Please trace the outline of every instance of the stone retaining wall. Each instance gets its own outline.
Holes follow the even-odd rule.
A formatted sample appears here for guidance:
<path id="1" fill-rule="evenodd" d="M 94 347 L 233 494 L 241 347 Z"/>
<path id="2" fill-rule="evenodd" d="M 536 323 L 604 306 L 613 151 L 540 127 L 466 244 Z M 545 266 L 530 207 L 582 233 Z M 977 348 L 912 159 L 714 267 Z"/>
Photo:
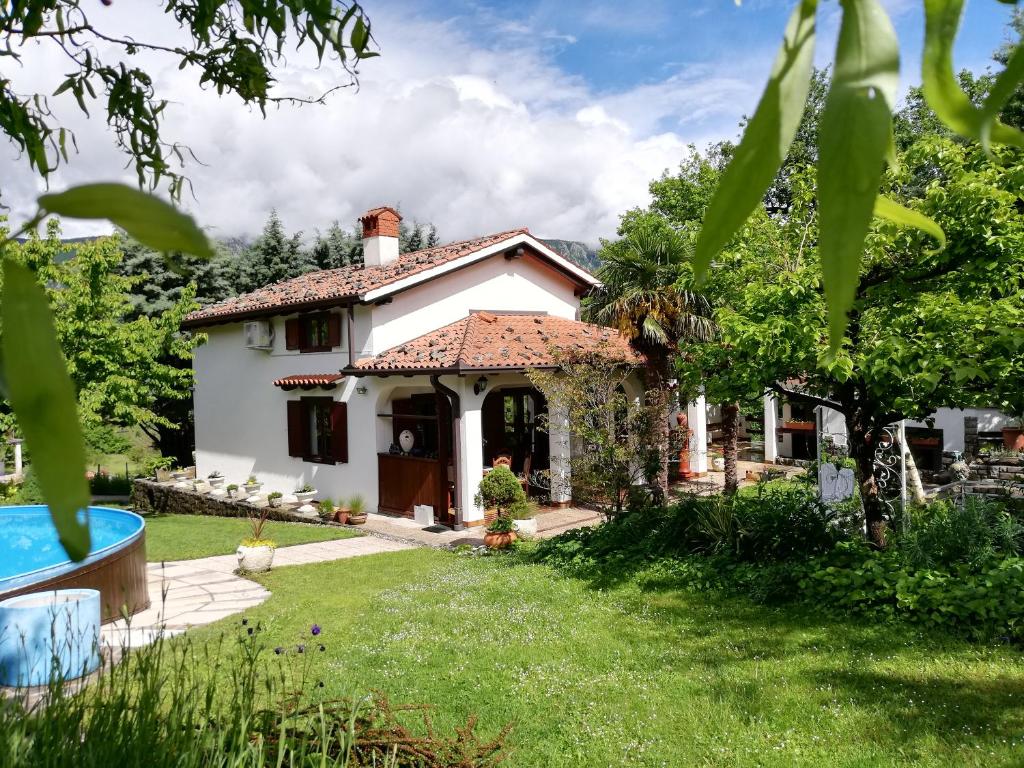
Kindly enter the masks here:
<path id="1" fill-rule="evenodd" d="M 200 515 L 231 517 L 245 517 L 266 511 L 268 519 L 291 522 L 303 522 L 313 524 L 323 524 L 318 517 L 306 517 L 287 507 L 268 507 L 251 504 L 244 500 L 211 495 L 177 487 L 172 483 L 163 483 L 146 479 L 136 479 L 133 484 L 131 498 L 132 509 L 141 513 Z"/>
<path id="2" fill-rule="evenodd" d="M 970 464 L 970 480 L 991 481 L 1024 482 L 1024 459 L 1017 456 L 996 456 L 994 457 L 984 457 L 976 459 Z"/>

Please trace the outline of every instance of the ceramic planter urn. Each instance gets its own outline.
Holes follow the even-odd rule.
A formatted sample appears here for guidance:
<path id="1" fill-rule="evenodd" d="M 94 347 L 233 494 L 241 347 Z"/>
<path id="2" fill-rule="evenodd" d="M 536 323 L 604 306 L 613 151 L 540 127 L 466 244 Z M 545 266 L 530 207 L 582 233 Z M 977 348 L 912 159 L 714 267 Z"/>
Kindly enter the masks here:
<path id="1" fill-rule="evenodd" d="M 532 539 L 537 535 L 538 527 L 538 523 L 536 518 L 530 518 L 528 519 L 515 519 L 513 522 L 514 529 L 518 536 L 525 539 Z"/>
<path id="2" fill-rule="evenodd" d="M 275 548 L 269 545 L 252 547 L 243 545 L 240 545 L 236 552 L 238 559 L 239 569 L 246 572 L 255 573 L 264 572 L 270 570 L 274 555 Z"/>
<path id="3" fill-rule="evenodd" d="M 516 539 L 516 533 L 514 532 L 489 532 L 485 533 L 484 540 L 485 545 L 491 549 L 504 549 L 509 547 Z"/>

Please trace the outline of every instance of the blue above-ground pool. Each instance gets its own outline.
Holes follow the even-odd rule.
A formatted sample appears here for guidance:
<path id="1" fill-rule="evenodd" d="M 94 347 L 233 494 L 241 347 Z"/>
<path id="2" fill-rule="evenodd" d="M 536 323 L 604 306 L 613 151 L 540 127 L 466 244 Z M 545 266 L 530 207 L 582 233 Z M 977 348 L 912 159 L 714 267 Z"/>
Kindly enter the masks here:
<path id="1" fill-rule="evenodd" d="M 80 513 L 81 519 L 88 519 L 91 539 L 90 553 L 83 561 L 73 562 L 62 546 L 46 505 L 0 507 L 0 599 L 36 591 L 70 588 L 84 588 L 100 590 L 104 621 L 116 618 L 123 612 L 131 613 L 149 606 L 144 546 L 145 526 L 143 518 L 131 511 L 93 506 Z"/>

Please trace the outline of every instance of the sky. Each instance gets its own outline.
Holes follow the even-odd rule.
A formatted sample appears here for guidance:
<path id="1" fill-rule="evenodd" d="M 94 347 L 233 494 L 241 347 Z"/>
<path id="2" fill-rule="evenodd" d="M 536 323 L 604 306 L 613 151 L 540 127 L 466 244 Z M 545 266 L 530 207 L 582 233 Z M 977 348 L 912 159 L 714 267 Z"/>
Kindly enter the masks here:
<path id="1" fill-rule="evenodd" d="M 197 75 L 160 56 L 139 55 L 133 60 L 152 74 L 158 93 L 171 102 L 164 114 L 164 137 L 188 145 L 200 162 L 189 161 L 184 171 L 193 185 L 182 204 L 215 237 L 255 237 L 271 209 L 276 209 L 289 231 L 302 230 L 308 238 L 337 220 L 348 227 L 365 210 L 380 205 L 398 206 L 407 220 L 434 223 L 443 242 L 527 225 L 539 237 L 580 240 L 592 245 L 614 235 L 621 212 L 649 203 L 648 183 L 686 158 L 690 146 L 738 137 L 737 121 L 754 110 L 794 0 L 691 0 L 479 2 L 472 0 L 364 0 L 380 56 L 360 64 L 359 86 L 333 94 L 326 105 L 270 108 L 266 118 L 232 98 L 199 88 Z M 80 152 L 51 176 L 50 190 L 97 180 L 135 181 L 97 106 L 88 121 L 67 95 L 51 100 L 56 117 L 75 132 Z M 969 0 L 956 51 L 956 66 L 982 72 L 991 65 L 991 53 L 1004 41 L 1011 7 L 995 0 Z M 95 2 L 89 18 L 102 30 L 155 42 L 173 42 L 181 33 L 161 11 L 161 0 L 116 0 L 108 7 Z M 30 216 L 44 186 L 12 146 L 0 149 L 0 198 L 15 225 Z M 33 44 L 23 49 L 23 66 L 3 68 L 21 93 L 52 92 L 66 75 L 68 63 L 46 46 Z M 919 83 L 923 0 L 883 0 L 901 38 L 903 88 Z M 312 67 L 302 55 L 290 55 L 279 77 L 278 93 L 309 96 L 345 79 L 338 66 Z M 836 0 L 821 0 L 817 65 L 831 61 L 840 14 Z M 65 235 L 80 236 L 110 231 L 104 224 L 65 222 Z"/>

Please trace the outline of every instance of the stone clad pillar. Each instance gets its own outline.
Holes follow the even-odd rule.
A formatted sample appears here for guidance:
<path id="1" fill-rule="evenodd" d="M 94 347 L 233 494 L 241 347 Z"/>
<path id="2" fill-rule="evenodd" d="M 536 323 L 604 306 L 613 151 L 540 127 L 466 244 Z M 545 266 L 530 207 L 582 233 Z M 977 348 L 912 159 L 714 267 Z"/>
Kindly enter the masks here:
<path id="1" fill-rule="evenodd" d="M 778 413 L 778 402 L 776 396 L 771 393 L 766 393 L 763 398 L 764 422 L 764 461 L 768 464 L 775 464 L 778 456 L 778 440 L 777 435 Z"/>
<path id="2" fill-rule="evenodd" d="M 549 440 L 550 474 L 551 486 L 550 490 L 551 502 L 556 505 L 567 504 L 571 501 L 571 467 L 570 463 L 571 449 L 571 434 L 568 428 L 568 416 L 565 407 L 551 406 L 549 410 Z"/>
<path id="3" fill-rule="evenodd" d="M 695 476 L 703 476 L 707 474 L 708 468 L 707 427 L 707 410 L 705 397 L 703 393 L 687 405 L 687 417 L 690 435 L 689 449 L 690 453 L 690 471 Z"/>

